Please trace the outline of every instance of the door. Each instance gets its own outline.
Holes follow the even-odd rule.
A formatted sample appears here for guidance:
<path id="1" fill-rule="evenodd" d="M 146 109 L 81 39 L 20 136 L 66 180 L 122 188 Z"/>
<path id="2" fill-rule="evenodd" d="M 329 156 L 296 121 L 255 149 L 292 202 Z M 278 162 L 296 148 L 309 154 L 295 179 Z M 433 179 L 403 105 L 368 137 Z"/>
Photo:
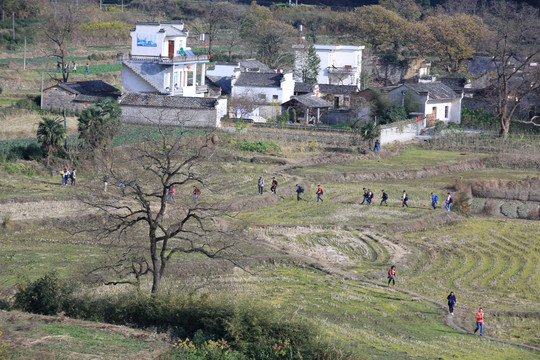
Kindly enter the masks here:
<path id="1" fill-rule="evenodd" d="M 173 40 L 169 40 L 168 43 L 168 54 L 169 58 L 173 58 L 174 56 L 174 42 Z"/>

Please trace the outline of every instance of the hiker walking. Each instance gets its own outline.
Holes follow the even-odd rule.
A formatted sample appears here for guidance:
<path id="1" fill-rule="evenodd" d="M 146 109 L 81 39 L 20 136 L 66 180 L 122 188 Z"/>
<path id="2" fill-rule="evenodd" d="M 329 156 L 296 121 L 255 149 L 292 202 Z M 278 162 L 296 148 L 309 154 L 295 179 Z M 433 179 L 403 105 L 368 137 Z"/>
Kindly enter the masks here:
<path id="1" fill-rule="evenodd" d="M 388 272 L 388 287 L 390 287 L 390 283 L 392 282 L 392 287 L 396 287 L 395 286 L 396 268 L 395 265 L 392 265 Z"/>
<path id="2" fill-rule="evenodd" d="M 198 204 L 197 203 L 198 196 L 202 193 L 201 192 L 197 187 L 198 186 L 194 186 L 193 194 L 193 198 L 194 204 Z"/>
<path id="3" fill-rule="evenodd" d="M 74 167 L 71 172 L 70 181 L 71 179 L 71 186 L 75 186 L 76 184 L 76 170 Z"/>
<path id="4" fill-rule="evenodd" d="M 102 179 L 102 180 L 104 184 L 104 192 L 107 192 L 107 188 L 108 184 L 109 175 L 105 174 Z"/>
<path id="5" fill-rule="evenodd" d="M 125 184 L 125 180 L 121 180 L 119 184 L 120 189 L 121 187 L 122 197 L 126 196 L 125 195 L 125 190 L 126 186 Z"/>
<path id="6" fill-rule="evenodd" d="M 402 196 L 402 207 L 405 207 L 405 205 L 408 209 L 408 203 L 407 205 L 408 197 L 408 196 L 405 190 L 404 189 Z"/>
<path id="7" fill-rule="evenodd" d="M 303 187 L 302 187 L 298 184 L 296 184 L 297 201 L 300 201 L 301 199 L 300 194 L 304 193 L 304 191 Z"/>
<path id="8" fill-rule="evenodd" d="M 432 192 L 431 194 L 431 198 L 432 204 L 430 205 L 434 208 L 432 209 L 436 209 L 436 205 L 439 198 L 437 195 Z"/>
<path id="9" fill-rule="evenodd" d="M 73 72 L 76 73 L 77 71 L 77 66 L 75 62 L 73 62 Z"/>
<path id="10" fill-rule="evenodd" d="M 322 185 L 318 185 L 317 192 L 316 190 L 317 198 L 317 202 L 321 201 L 322 203 L 323 201 L 322 196 L 324 192 L 321 186 Z"/>
<path id="11" fill-rule="evenodd" d="M 365 202 L 368 202 L 369 205 L 368 194 L 368 192 L 366 188 L 363 188 L 363 201 L 361 203 L 362 206 Z"/>
<path id="12" fill-rule="evenodd" d="M 64 184 L 64 169 L 61 169 L 60 174 L 61 178 L 61 182 L 63 186 Z"/>
<path id="13" fill-rule="evenodd" d="M 271 187 L 271 192 L 274 194 L 276 194 L 277 187 L 278 183 L 276 179 L 275 178 L 275 177 L 272 178 Z"/>
<path id="14" fill-rule="evenodd" d="M 453 203 L 453 199 L 450 193 L 450 191 L 447 195 L 446 201 L 445 203 L 445 207 L 447 211 L 450 211 L 451 209 L 451 204 Z"/>
<path id="15" fill-rule="evenodd" d="M 169 201 L 173 201 L 174 203 L 176 202 L 175 199 L 176 190 L 174 185 L 170 185 L 172 186 L 169 189 Z"/>
<path id="16" fill-rule="evenodd" d="M 264 180 L 261 176 L 258 180 L 258 191 L 259 195 L 262 195 L 263 193 L 264 184 Z"/>
<path id="17" fill-rule="evenodd" d="M 382 199 L 380 203 L 380 205 L 381 207 L 383 203 L 385 203 L 387 207 L 388 205 L 387 201 L 388 199 L 388 194 L 384 191 L 386 190 L 382 190 Z"/>
<path id="18" fill-rule="evenodd" d="M 378 151 L 380 150 L 380 141 L 377 139 L 375 142 L 375 143 L 373 151 L 377 152 Z"/>
<path id="19" fill-rule="evenodd" d="M 457 301 L 455 295 L 453 291 L 451 291 L 449 295 L 447 297 L 448 302 L 449 312 L 451 315 L 454 315 L 453 310 L 454 312 L 454 307 Z"/>
<path id="20" fill-rule="evenodd" d="M 372 202 L 374 197 L 374 194 L 369 188 L 367 194 L 367 199 L 368 205 L 371 205 Z"/>
<path id="21" fill-rule="evenodd" d="M 479 329 L 480 331 L 480 336 L 483 336 L 484 320 L 484 313 L 482 308 L 480 308 L 478 312 L 476 314 L 476 328 L 474 331 L 475 334 Z"/>
<path id="22" fill-rule="evenodd" d="M 85 75 L 88 75 L 89 73 L 89 64 L 87 63 L 85 67 Z"/>

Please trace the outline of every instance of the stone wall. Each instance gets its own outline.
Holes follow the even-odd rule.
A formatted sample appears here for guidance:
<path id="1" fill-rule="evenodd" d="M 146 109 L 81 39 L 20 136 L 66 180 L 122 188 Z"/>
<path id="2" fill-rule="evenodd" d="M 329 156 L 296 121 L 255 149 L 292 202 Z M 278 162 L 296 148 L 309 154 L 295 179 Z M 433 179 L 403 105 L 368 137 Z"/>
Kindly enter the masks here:
<path id="1" fill-rule="evenodd" d="M 84 102 L 79 102 L 73 101 L 76 99 L 76 95 L 57 87 L 53 87 L 48 89 L 43 92 L 42 109 L 47 110 L 61 111 L 65 109 L 66 111 L 74 113 L 80 113 L 84 109 L 90 106 L 92 103 Z"/>
<path id="2" fill-rule="evenodd" d="M 147 125 L 185 126 L 188 127 L 217 127 L 220 125 L 219 116 L 222 111 L 219 107 L 216 109 L 176 109 L 149 107 L 126 105 L 120 105 L 122 113 L 122 121 L 125 123 Z"/>

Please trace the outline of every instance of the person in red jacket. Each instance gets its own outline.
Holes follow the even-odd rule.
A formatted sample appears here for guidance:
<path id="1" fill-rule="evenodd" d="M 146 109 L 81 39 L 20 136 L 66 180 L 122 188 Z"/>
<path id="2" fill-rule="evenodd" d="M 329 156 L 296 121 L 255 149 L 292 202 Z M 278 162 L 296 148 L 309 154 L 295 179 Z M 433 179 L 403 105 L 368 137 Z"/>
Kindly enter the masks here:
<path id="1" fill-rule="evenodd" d="M 198 196 L 202 193 L 201 192 L 197 187 L 198 186 L 194 186 L 193 194 L 193 198 L 194 204 L 198 204 L 197 203 Z"/>
<path id="2" fill-rule="evenodd" d="M 322 203 L 323 201 L 322 196 L 324 192 L 323 191 L 323 190 L 319 184 L 318 187 L 318 188 L 316 192 L 317 196 L 317 202 L 321 201 Z"/>
<path id="3" fill-rule="evenodd" d="M 476 314 L 476 323 L 477 325 L 475 330 L 474 331 L 475 334 L 479 329 L 480 331 L 480 336 L 483 336 L 484 318 L 484 313 L 482 308 L 480 308 L 478 312 Z"/>
<path id="4" fill-rule="evenodd" d="M 395 265 L 392 265 L 388 272 L 388 286 L 389 288 L 391 281 L 392 283 L 392 287 L 395 287 L 395 283 L 396 269 Z"/>

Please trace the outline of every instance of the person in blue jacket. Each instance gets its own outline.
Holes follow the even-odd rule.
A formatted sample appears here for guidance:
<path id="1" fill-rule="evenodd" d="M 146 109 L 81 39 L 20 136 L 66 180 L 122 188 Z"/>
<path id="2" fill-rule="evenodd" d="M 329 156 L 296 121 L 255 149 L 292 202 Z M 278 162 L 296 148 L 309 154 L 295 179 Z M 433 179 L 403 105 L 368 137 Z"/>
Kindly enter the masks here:
<path id="1" fill-rule="evenodd" d="M 453 315 L 454 307 L 457 301 L 455 295 L 453 291 L 451 291 L 449 295 L 447 297 L 449 309 L 449 313 L 452 315 Z"/>

